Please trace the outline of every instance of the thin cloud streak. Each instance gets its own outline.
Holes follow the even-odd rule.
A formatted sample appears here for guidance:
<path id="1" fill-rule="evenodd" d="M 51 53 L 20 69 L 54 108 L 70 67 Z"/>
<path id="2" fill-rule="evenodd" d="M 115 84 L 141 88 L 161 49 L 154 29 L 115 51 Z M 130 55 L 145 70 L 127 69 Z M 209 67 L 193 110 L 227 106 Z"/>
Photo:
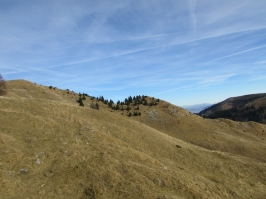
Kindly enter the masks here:
<path id="1" fill-rule="evenodd" d="M 105 59 L 122 56 L 131 54 L 138 53 L 144 51 L 146 51 L 158 49 L 163 49 L 169 47 L 191 43 L 198 41 L 206 40 L 207 39 L 211 39 L 219 37 L 226 36 L 233 34 L 251 31 L 266 29 L 266 27 L 257 27 L 259 28 L 246 29 L 235 31 L 228 32 L 226 33 L 207 36 L 201 38 L 193 39 L 185 41 L 176 42 L 171 44 L 167 44 L 159 46 L 151 47 L 124 52 L 118 54 L 107 56 L 100 57 L 96 58 L 92 58 L 87 60 L 72 62 L 59 65 L 49 66 L 49 68 L 78 64 L 85 63 L 98 60 Z M 251 49 L 241 52 L 230 55 L 213 60 L 204 63 L 204 64 L 215 61 L 221 59 L 239 54 L 250 51 L 265 47 L 266 45 L 263 45 L 263 46 Z M 154 37 L 158 37 L 156 36 L 151 36 L 149 37 L 146 38 Z M 179 34 L 177 33 L 172 33 L 175 34 Z M 129 39 L 127 40 L 131 40 L 133 39 Z M 133 41 L 135 39 L 134 37 Z"/>
<path id="2" fill-rule="evenodd" d="M 225 56 L 215 59 L 212 60 L 204 63 L 205 64 L 220 60 L 226 58 L 241 54 L 252 51 L 259 49 L 264 48 L 266 47 L 266 45 L 261 45 L 263 46 L 260 46 L 253 48 L 242 51 L 235 53 Z"/>
<path id="3" fill-rule="evenodd" d="M 230 74 L 232 75 L 228 75 L 220 77 L 215 77 L 208 80 L 206 80 L 202 82 L 194 84 L 189 85 L 176 88 L 165 91 L 155 94 L 155 96 L 171 92 L 178 90 L 184 89 L 185 88 L 189 88 L 191 87 L 200 85 L 209 83 L 214 82 L 223 81 L 228 78 L 233 76 L 236 74 Z"/>

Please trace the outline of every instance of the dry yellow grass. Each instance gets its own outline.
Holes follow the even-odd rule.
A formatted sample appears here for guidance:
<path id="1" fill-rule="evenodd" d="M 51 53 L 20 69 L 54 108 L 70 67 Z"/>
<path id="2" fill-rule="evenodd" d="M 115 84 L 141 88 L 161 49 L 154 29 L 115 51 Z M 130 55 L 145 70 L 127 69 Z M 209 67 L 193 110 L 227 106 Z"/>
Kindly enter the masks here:
<path id="1" fill-rule="evenodd" d="M 179 108 L 162 101 L 157 107 L 141 107 L 143 112 L 141 117 L 127 117 L 118 112 L 111 112 L 101 104 L 102 110 L 98 111 L 89 108 L 90 100 L 86 101 L 85 107 L 78 107 L 74 95 L 63 95 L 64 91 L 58 89 L 54 90 L 24 81 L 7 82 L 8 94 L 0 99 L 0 198 L 88 198 L 92 199 L 107 198 L 196 198 L 266 198 L 266 183 L 265 142 L 258 133 L 264 126 L 254 123 L 238 123 L 226 120 L 204 120 Z M 251 151 L 248 155 L 242 154 L 231 145 L 232 143 Z M 214 151 L 213 142 L 219 143 L 219 147 Z M 245 124 L 246 133 L 241 130 Z M 230 148 L 229 154 L 225 148 Z"/>
<path id="2" fill-rule="evenodd" d="M 204 119 L 183 109 L 162 101 L 158 106 L 148 108 L 146 107 L 140 107 L 145 109 L 147 109 L 141 118 L 136 117 L 132 118 L 141 121 L 141 122 L 169 135 L 174 137 L 210 150 L 216 150 L 231 153 L 256 159 L 261 161 L 266 162 L 266 125 L 253 122 L 236 122 L 226 119 L 218 119 L 216 120 Z M 155 116 L 153 118 L 149 116 Z"/>

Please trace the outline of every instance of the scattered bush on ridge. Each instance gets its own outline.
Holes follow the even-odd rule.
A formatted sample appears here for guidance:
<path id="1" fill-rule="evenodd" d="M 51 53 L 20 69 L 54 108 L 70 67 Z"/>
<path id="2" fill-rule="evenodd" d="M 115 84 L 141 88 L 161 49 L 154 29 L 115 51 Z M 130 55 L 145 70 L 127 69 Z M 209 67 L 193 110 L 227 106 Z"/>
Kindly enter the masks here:
<path id="1" fill-rule="evenodd" d="M 7 94 L 7 90 L 6 83 L 1 74 L 0 75 L 0 96 L 2 96 Z"/>

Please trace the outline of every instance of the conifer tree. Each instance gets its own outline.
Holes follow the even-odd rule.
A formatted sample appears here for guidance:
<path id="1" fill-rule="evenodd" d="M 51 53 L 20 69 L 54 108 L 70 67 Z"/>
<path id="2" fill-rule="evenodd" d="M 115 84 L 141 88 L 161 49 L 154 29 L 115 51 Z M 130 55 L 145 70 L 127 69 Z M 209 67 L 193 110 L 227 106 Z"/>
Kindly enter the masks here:
<path id="1" fill-rule="evenodd" d="M 79 104 L 79 106 L 84 106 L 82 99 Z"/>
<path id="2" fill-rule="evenodd" d="M 81 97 L 77 100 L 76 100 L 79 104 L 79 106 L 84 106 L 83 102 Z"/>
<path id="3" fill-rule="evenodd" d="M 128 99 L 129 103 L 132 103 L 133 100 L 131 96 L 129 96 Z"/>

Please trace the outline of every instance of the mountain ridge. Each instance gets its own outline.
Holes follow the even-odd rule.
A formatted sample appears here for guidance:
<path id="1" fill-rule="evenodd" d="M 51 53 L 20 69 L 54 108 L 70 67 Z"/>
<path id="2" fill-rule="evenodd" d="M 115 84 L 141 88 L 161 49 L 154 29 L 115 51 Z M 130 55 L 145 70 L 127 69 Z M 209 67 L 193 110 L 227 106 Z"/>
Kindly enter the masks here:
<path id="1" fill-rule="evenodd" d="M 260 93 L 258 94 L 252 94 L 234 97 L 229 98 L 219 103 L 215 104 L 199 113 L 200 116 L 213 119 L 222 118 L 232 119 L 233 120 L 242 122 L 245 121 L 253 121 L 266 124 L 266 93 Z"/>

